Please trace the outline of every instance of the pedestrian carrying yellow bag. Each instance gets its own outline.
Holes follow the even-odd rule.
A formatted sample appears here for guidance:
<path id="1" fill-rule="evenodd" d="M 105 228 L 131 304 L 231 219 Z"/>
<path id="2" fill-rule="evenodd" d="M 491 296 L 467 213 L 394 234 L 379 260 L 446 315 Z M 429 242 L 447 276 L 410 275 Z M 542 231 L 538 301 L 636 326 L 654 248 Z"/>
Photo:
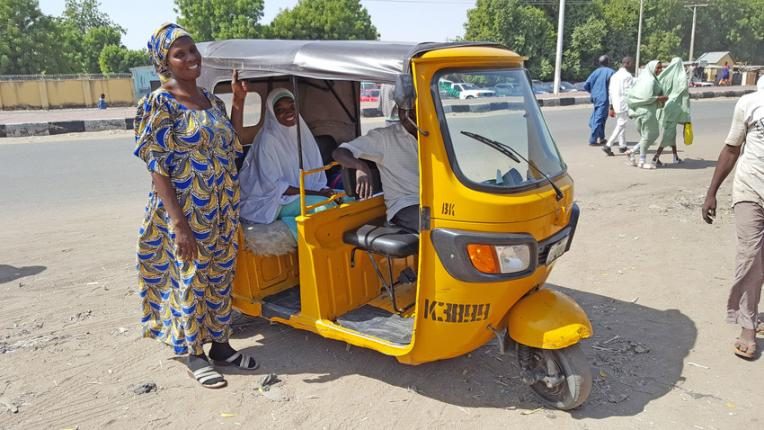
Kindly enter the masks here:
<path id="1" fill-rule="evenodd" d="M 684 136 L 684 141 L 685 145 L 692 145 L 694 136 L 693 131 L 692 123 L 685 123 L 684 126 L 683 130 Z"/>

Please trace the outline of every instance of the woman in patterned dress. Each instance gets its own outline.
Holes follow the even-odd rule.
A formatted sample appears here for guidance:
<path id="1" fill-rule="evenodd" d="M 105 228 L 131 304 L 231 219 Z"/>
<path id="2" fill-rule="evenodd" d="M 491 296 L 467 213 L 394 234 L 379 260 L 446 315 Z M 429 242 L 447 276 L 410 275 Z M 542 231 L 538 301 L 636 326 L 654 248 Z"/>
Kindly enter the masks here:
<path id="1" fill-rule="evenodd" d="M 235 161 L 242 151 L 235 132 L 241 128 L 246 85 L 238 81 L 236 71 L 233 77 L 233 123 L 228 119 L 223 101 L 195 84 L 201 72 L 202 58 L 189 34 L 176 24 L 164 24 L 151 37 L 147 47 L 163 85 L 139 102 L 135 123 L 136 155 L 146 162 L 153 184 L 138 241 L 138 264 L 140 293 L 143 303 L 143 334 L 173 346 L 176 354 L 187 354 L 189 372 L 203 387 L 216 388 L 226 385 L 225 378 L 212 367 L 210 359 L 216 364 L 236 366 L 253 371 L 258 365 L 252 357 L 234 350 L 229 343 L 231 312 L 231 290 L 238 245 L 239 192 L 238 175 Z M 210 343 L 209 360 L 203 348 L 204 343 Z"/>

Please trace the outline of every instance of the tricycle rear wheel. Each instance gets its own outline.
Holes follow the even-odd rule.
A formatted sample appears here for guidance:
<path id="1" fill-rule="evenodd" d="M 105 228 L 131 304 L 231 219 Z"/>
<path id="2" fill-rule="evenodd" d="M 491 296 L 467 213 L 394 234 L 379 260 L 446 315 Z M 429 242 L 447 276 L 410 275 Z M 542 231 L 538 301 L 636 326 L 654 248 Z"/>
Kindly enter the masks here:
<path id="1" fill-rule="evenodd" d="M 523 374 L 523 380 L 549 405 L 562 410 L 569 410 L 580 406 L 588 397 L 592 388 L 592 375 L 589 362 L 579 345 L 578 344 L 557 350 L 553 350 L 534 348 L 518 344 L 518 358 Z"/>

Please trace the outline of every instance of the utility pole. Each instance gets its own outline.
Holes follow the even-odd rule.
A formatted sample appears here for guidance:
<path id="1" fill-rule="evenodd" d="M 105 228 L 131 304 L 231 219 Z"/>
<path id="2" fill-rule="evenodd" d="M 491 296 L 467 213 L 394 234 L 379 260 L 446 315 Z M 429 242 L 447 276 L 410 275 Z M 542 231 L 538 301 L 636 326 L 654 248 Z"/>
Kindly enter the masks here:
<path id="1" fill-rule="evenodd" d="M 642 27 L 643 11 L 643 4 L 644 0 L 640 0 L 639 20 L 638 27 L 638 34 L 636 54 L 635 77 L 639 75 L 640 69 L 640 60 L 641 38 Z"/>
<path id="2" fill-rule="evenodd" d="M 697 7 L 705 7 L 709 4 L 692 4 L 685 7 L 691 8 L 693 12 L 692 26 L 689 53 L 689 57 L 688 61 L 691 62 L 694 60 L 694 49 L 695 35 L 696 23 Z"/>
<path id="3" fill-rule="evenodd" d="M 563 44 L 564 21 L 565 15 L 565 0 L 559 0 L 559 13 L 557 35 L 556 58 L 553 91 L 553 95 L 558 95 L 561 81 L 561 68 Z"/>

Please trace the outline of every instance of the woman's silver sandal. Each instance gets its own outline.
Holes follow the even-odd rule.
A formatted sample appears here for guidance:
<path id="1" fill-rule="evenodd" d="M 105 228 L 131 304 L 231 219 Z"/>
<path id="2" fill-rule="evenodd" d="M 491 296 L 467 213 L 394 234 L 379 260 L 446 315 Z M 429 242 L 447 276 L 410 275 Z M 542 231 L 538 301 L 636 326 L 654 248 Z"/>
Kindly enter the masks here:
<path id="1" fill-rule="evenodd" d="M 211 366 L 206 366 L 192 372 L 189 368 L 189 372 L 191 376 L 204 387 L 213 389 L 223 387 L 227 385 L 227 383 L 223 376 L 219 373 Z"/>

